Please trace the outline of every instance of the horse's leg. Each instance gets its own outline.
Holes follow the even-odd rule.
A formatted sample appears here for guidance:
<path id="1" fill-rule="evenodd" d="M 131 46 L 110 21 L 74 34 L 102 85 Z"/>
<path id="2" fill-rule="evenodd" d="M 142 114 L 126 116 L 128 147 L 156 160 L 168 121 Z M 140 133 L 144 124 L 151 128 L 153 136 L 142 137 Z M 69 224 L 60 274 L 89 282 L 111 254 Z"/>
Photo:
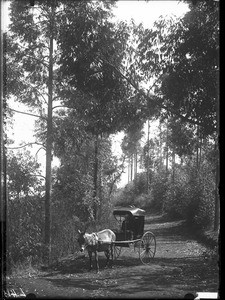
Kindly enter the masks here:
<path id="1" fill-rule="evenodd" d="M 113 264 L 113 246 L 112 243 L 109 247 L 109 262 L 111 268 Z M 111 261 L 110 263 L 110 259 L 111 257 Z"/>
<path id="2" fill-rule="evenodd" d="M 113 244 L 110 245 L 110 249 L 111 263 L 111 268 L 113 265 Z"/>
<path id="3" fill-rule="evenodd" d="M 89 258 L 89 272 L 92 268 L 92 252 L 90 251 L 88 252 Z"/>
<path id="4" fill-rule="evenodd" d="M 107 267 L 109 265 L 109 261 L 110 255 L 108 248 L 106 251 L 104 251 L 106 258 L 106 263 L 105 267 Z"/>
<path id="5" fill-rule="evenodd" d="M 96 271 L 98 274 L 99 270 L 99 266 L 98 257 L 98 253 L 96 249 L 95 253 L 95 257 L 96 267 Z"/>

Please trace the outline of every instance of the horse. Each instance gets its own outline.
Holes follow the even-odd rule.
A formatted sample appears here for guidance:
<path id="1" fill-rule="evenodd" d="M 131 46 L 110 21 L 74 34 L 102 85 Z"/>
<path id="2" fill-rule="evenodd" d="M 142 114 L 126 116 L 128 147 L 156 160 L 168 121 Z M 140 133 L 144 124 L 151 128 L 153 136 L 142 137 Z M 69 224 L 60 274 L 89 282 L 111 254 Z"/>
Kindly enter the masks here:
<path id="1" fill-rule="evenodd" d="M 78 239 L 77 239 L 80 249 L 81 253 L 82 252 L 86 249 L 87 249 L 89 257 L 89 270 L 93 269 L 92 268 L 92 253 L 96 254 L 95 255 L 96 271 L 99 272 L 98 253 L 99 252 L 105 252 L 106 257 L 107 259 L 106 263 L 106 267 L 109 266 L 110 255 L 113 263 L 113 243 L 116 239 L 116 235 L 115 234 L 112 230 L 108 229 L 104 229 L 104 230 L 94 233 L 89 234 L 78 230 Z"/>

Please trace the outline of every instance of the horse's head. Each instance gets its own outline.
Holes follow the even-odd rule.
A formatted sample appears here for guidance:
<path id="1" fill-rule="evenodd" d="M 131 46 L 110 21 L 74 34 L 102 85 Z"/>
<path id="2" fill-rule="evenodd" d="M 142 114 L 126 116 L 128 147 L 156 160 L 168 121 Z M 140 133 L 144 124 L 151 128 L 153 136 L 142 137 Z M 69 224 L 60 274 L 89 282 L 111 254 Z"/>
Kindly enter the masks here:
<path id="1" fill-rule="evenodd" d="M 79 229 L 78 231 L 78 239 L 77 239 L 80 249 L 81 252 L 83 252 L 85 248 L 85 241 L 84 234 L 85 236 L 85 231 L 83 232 L 82 233 Z"/>

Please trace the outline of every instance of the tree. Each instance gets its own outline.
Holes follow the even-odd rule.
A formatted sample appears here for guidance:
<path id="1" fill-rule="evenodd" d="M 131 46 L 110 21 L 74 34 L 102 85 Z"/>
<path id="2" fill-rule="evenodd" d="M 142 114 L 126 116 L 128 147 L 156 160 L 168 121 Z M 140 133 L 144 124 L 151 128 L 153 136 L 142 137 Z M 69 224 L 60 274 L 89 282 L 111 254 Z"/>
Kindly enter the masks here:
<path id="1" fill-rule="evenodd" d="M 111 2 L 101 2 L 97 3 L 93 2 L 75 2 L 65 7 L 65 11 L 62 22 L 60 34 L 61 60 L 61 66 L 59 76 L 65 78 L 65 85 L 60 95 L 64 99 L 67 106 L 75 108 L 78 113 L 82 114 L 84 120 L 87 124 L 86 130 L 95 135 L 106 133 L 110 134 L 122 129 L 129 121 L 130 114 L 128 105 L 129 89 L 127 85 L 123 79 L 117 76 L 113 68 L 108 65 L 104 60 L 105 57 L 110 57 L 118 67 L 122 64 L 124 44 L 126 43 L 126 28 L 115 26 L 107 20 L 110 15 Z M 123 119 L 120 118 L 123 113 Z M 134 114 L 136 112 L 130 111 Z"/>
<path id="2" fill-rule="evenodd" d="M 69 113 L 62 113 L 63 118 L 55 119 L 54 134 L 54 154 L 60 158 L 61 164 L 57 171 L 55 180 L 53 186 L 53 191 L 54 195 L 53 206 L 55 201 L 60 201 L 60 199 L 65 199 L 61 204 L 61 210 L 65 211 L 68 218 L 75 215 L 83 221 L 89 220 L 93 218 L 93 209 L 94 209 L 92 193 L 93 193 L 93 183 L 95 164 L 95 139 L 92 134 L 87 132 L 81 118 L 72 111 Z M 117 167 L 117 160 L 112 156 L 111 149 L 111 142 L 109 138 L 102 136 L 99 140 L 98 163 L 98 177 L 97 182 L 98 186 L 96 199 L 98 207 L 97 221 L 101 215 L 99 212 L 104 201 L 110 202 L 110 198 L 114 185 L 118 180 L 121 172 L 123 163 Z"/>
<path id="3" fill-rule="evenodd" d="M 108 64 L 107 60 L 113 61 L 114 66 L 119 67 L 123 66 L 124 52 L 126 45 L 128 34 L 128 29 L 126 25 L 122 23 L 117 25 L 113 24 L 108 20 L 113 2 L 102 2 L 75 2 L 69 5 L 65 4 L 65 8 L 60 27 L 61 29 L 59 38 L 61 50 L 61 66 L 59 74 L 60 78 L 64 78 L 64 86 L 60 93 L 62 99 L 67 107 L 73 108 L 85 125 L 85 130 L 93 135 L 95 141 L 94 152 L 95 156 L 93 174 L 93 200 L 94 204 L 98 193 L 99 169 L 100 164 L 98 152 L 102 136 L 106 136 L 124 129 L 132 122 L 138 119 L 141 114 L 136 111 L 139 105 L 137 97 L 133 97 L 131 86 L 127 84 L 126 80 L 118 75 L 114 68 Z M 97 207 L 95 207 L 94 218 L 96 218 L 97 212 Z"/>
<path id="4" fill-rule="evenodd" d="M 12 152 L 8 152 L 7 163 L 8 185 L 9 197 L 12 198 L 18 197 L 26 195 L 40 193 L 42 190 L 41 176 L 39 168 L 40 166 L 31 155 L 29 151 L 19 151 L 16 155 Z"/>
<path id="5" fill-rule="evenodd" d="M 179 107 L 197 123 L 197 155 L 198 160 L 201 153 L 200 143 L 202 139 L 209 136 L 213 137 L 218 131 L 219 126 L 218 121 L 218 89 L 219 55 L 219 16 L 218 18 L 219 9 L 218 4 L 213 0 L 208 2 L 198 2 L 186 15 L 180 30 L 182 34 L 182 39 L 177 43 L 173 58 L 177 61 L 165 81 L 162 90 L 168 100 L 172 101 L 173 105 Z M 215 191 L 215 224 L 214 228 L 218 229 L 218 212 L 219 208 L 218 199 L 218 190 L 216 187 Z M 218 184 L 218 162 L 217 164 L 215 177 L 216 185 Z M 180 90 L 174 88 L 176 84 L 179 85 Z M 217 149 L 218 141 L 216 138 L 215 146 Z M 197 168 L 199 163 L 197 160 Z"/>
<path id="6" fill-rule="evenodd" d="M 187 153 L 187 149 L 190 154 L 194 149 L 194 145 L 196 145 L 197 168 L 199 168 L 199 159 L 201 155 L 201 146 L 203 139 L 211 138 L 215 139 L 215 147 L 218 148 L 218 139 L 213 136 L 218 135 L 219 126 L 218 117 L 218 97 L 219 51 L 219 6 L 217 1 L 199 1 L 194 5 L 190 5 L 190 10 L 181 20 L 165 19 L 161 19 L 155 23 L 155 29 L 146 30 L 140 29 L 142 33 L 138 47 L 139 59 L 137 63 L 145 78 L 150 80 L 153 73 L 156 79 L 154 91 L 159 100 L 158 105 L 161 109 L 161 113 L 167 118 L 172 118 L 176 125 L 171 127 L 172 131 L 170 137 L 179 155 Z M 216 188 L 215 197 L 216 222 L 218 225 L 218 191 Z M 218 182 L 218 168 L 215 177 Z M 185 144 L 191 146 L 186 148 Z"/>
<path id="7" fill-rule="evenodd" d="M 205 2 L 200 2 L 189 12 L 185 16 L 178 29 L 176 34 L 171 34 L 169 38 L 171 42 L 176 43 L 174 48 L 172 57 L 175 63 L 170 64 L 171 70 L 168 75 L 164 80 L 162 87 L 162 91 L 169 103 L 168 104 L 180 109 L 182 113 L 187 115 L 200 126 L 199 129 L 203 136 L 212 135 L 217 129 L 217 117 L 218 91 L 219 51 L 219 41 L 218 6 L 215 2 L 212 6 Z M 178 33 L 181 35 L 178 39 Z"/>
<path id="8" fill-rule="evenodd" d="M 140 152 L 140 141 L 144 133 L 143 128 L 143 122 L 142 120 L 138 120 L 129 126 L 125 131 L 125 135 L 123 139 L 121 147 L 123 151 L 125 156 L 128 158 L 129 176 L 129 181 L 132 181 L 133 179 L 136 175 L 137 174 L 138 152 Z M 133 171 L 134 169 L 134 173 L 133 175 Z"/>
<path id="9" fill-rule="evenodd" d="M 53 71 L 53 63 L 56 67 L 56 50 L 52 47 L 56 37 L 57 28 L 55 25 L 57 1 L 51 1 L 37 1 L 37 8 L 38 12 L 31 11 L 29 1 L 12 1 L 10 8 L 10 13 L 11 23 L 9 27 L 10 31 L 7 44 L 7 66 L 8 84 L 7 95 L 8 99 L 12 95 L 18 100 L 37 110 L 40 114 L 40 118 L 46 121 L 46 138 L 45 142 L 46 154 L 46 172 L 45 195 L 45 234 L 46 256 L 48 262 L 50 255 L 50 230 L 51 226 L 50 207 L 51 179 L 52 139 L 52 120 L 53 100 L 56 100 L 54 76 Z M 47 115 L 43 115 L 43 110 L 47 106 Z"/>

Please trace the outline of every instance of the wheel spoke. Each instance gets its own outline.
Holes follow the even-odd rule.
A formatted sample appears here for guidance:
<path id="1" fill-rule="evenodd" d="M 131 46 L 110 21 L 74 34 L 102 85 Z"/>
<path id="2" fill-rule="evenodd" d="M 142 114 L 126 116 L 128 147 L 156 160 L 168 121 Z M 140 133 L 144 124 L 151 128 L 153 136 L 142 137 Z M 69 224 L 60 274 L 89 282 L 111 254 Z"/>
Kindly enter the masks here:
<path id="1" fill-rule="evenodd" d="M 154 234 L 151 233 L 151 232 L 147 232 L 143 235 L 139 250 L 139 256 L 143 264 L 149 264 L 154 257 L 156 249 L 156 242 Z"/>

